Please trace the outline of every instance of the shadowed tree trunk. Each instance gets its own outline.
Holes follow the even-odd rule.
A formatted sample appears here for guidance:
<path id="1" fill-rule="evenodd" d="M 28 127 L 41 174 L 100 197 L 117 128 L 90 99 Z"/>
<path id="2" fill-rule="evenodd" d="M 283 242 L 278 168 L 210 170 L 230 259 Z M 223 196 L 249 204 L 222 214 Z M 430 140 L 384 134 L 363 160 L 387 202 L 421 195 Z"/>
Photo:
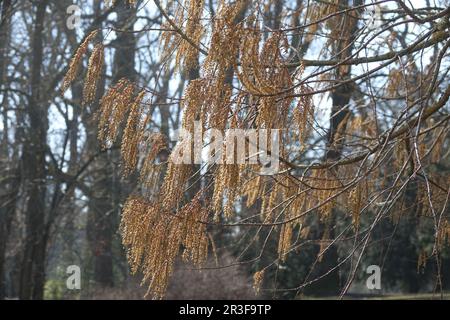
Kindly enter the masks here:
<path id="1" fill-rule="evenodd" d="M 89 196 L 88 209 L 87 234 L 92 259 L 93 271 L 93 279 L 96 286 L 103 287 L 112 287 L 114 283 L 113 278 L 113 272 L 111 246 L 111 220 L 113 208 L 109 189 L 111 186 L 110 178 L 111 172 L 109 169 L 110 164 L 106 155 L 100 155 L 93 164 L 89 178 L 92 184 L 91 193 Z M 87 154 L 90 155 L 96 154 L 101 148 L 97 140 L 98 132 L 96 123 L 92 118 L 99 106 L 98 101 L 93 104 L 91 113 L 87 113 L 84 118 L 87 135 Z M 104 94 L 105 86 L 105 70 L 97 86 L 97 98 L 99 98 Z M 101 7 L 101 1 L 97 0 L 94 5 L 96 14 L 99 14 Z M 101 30 L 97 38 L 100 39 L 103 37 Z"/>
<path id="2" fill-rule="evenodd" d="M 352 94 L 352 84 L 340 86 L 331 92 L 332 106 L 330 120 L 330 125 L 327 137 L 327 145 L 324 158 L 325 162 L 333 162 L 338 160 L 342 157 L 343 141 L 337 141 L 337 138 L 342 136 L 338 133 L 345 132 L 347 119 L 350 112 L 348 108 L 344 108 L 349 104 Z M 337 296 L 340 292 L 340 282 L 339 268 L 336 268 L 339 262 L 338 248 L 337 245 L 333 245 L 325 251 L 321 259 L 313 273 L 311 279 L 321 277 L 334 268 L 334 270 L 308 287 L 306 292 L 314 295 L 325 296 Z M 350 56 L 354 47 L 354 43 L 355 35 L 358 29 L 358 21 L 357 16 L 353 15 L 343 15 L 340 22 L 343 27 L 340 35 L 340 39 L 337 39 L 333 49 L 335 54 L 341 59 L 345 59 Z M 319 223 L 319 231 L 322 237 L 328 228 L 328 239 L 335 239 L 336 231 L 336 225 L 338 212 L 336 208 L 333 208 L 330 215 L 327 220 Z M 343 81 L 348 80 L 351 76 L 351 66 L 345 66 L 337 69 L 335 76 L 337 81 Z M 352 5 L 349 0 L 340 0 L 339 5 L 347 7 Z M 362 0 L 353 1 L 353 6 L 358 6 L 362 4 Z"/>
<path id="3" fill-rule="evenodd" d="M 45 16 L 48 0 L 36 2 L 36 10 L 34 22 L 34 29 L 32 38 L 31 68 L 31 93 L 27 110 L 29 125 L 27 129 L 22 159 L 22 164 L 25 171 L 24 175 L 27 182 L 25 189 L 28 196 L 25 214 L 26 232 L 25 246 L 20 281 L 19 298 L 24 299 L 42 299 L 45 279 L 45 254 L 46 248 L 44 232 L 45 227 L 46 173 L 45 158 L 47 134 L 47 111 L 43 104 L 42 98 L 41 71 L 43 59 L 43 36 Z"/>
<path id="4" fill-rule="evenodd" d="M 7 94 L 4 94 L 1 103 L 2 107 L 3 127 L 0 150 L 0 171 L 3 175 L 0 179 L 0 299 L 4 298 L 6 294 L 5 274 L 4 274 L 6 258 L 6 247 L 11 225 L 15 210 L 15 201 L 18 189 L 18 172 L 13 171 L 9 163 L 10 159 L 8 141 L 8 113 L 7 115 L 8 105 Z M 10 16 L 12 9 L 11 0 L 7 0 L 0 4 L 0 19 L 1 23 L 0 28 L 0 89 L 6 88 L 7 76 L 6 67 L 8 59 L 8 49 L 10 34 Z"/>
<path id="5" fill-rule="evenodd" d="M 93 165 L 91 178 L 93 183 L 92 194 L 89 200 L 88 233 L 94 268 L 94 282 L 101 287 L 112 287 L 114 283 L 113 262 L 113 245 L 118 225 L 118 218 L 122 194 L 122 187 L 119 163 L 120 157 L 118 150 L 114 149 L 101 155 Z M 136 81 L 135 62 L 136 39 L 133 32 L 118 32 L 117 38 L 114 42 L 115 53 L 114 55 L 112 84 L 116 83 L 124 77 L 131 81 Z M 123 1 L 116 1 L 116 7 L 117 17 L 116 28 L 122 30 L 133 30 L 137 8 L 130 6 Z M 96 124 L 90 119 L 88 136 L 89 154 L 96 154 L 100 148 L 97 138 L 97 131 Z M 98 96 L 103 94 L 104 82 Z"/>

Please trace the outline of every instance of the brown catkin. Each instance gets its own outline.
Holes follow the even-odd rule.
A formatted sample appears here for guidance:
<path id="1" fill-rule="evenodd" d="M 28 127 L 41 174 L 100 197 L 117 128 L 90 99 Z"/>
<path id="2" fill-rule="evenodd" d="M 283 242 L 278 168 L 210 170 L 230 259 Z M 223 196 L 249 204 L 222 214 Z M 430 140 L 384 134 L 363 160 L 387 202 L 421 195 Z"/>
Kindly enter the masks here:
<path id="1" fill-rule="evenodd" d="M 104 46 L 101 44 L 97 44 L 94 49 L 89 60 L 87 75 L 85 81 L 83 92 L 83 104 L 87 104 L 93 101 L 95 98 L 97 90 L 97 83 L 101 76 L 103 68 L 104 60 Z"/>
<path id="2" fill-rule="evenodd" d="M 167 210 L 176 208 L 181 201 L 192 173 L 192 165 L 186 164 L 179 164 L 169 160 L 168 166 L 161 189 L 162 206 Z"/>
<path id="3" fill-rule="evenodd" d="M 142 269 L 144 275 L 143 282 L 149 285 L 148 295 L 152 295 L 155 298 L 163 298 L 176 258 L 180 253 L 181 244 L 185 248 L 182 255 L 184 259 L 199 267 L 206 261 L 208 252 L 208 237 L 206 229 L 208 216 L 208 211 L 203 207 L 201 199 L 202 189 L 190 202 L 174 214 L 165 210 L 155 202 L 148 202 L 139 197 L 133 196 L 128 199 L 124 206 L 121 223 L 122 239 L 124 245 L 127 249 L 127 255 L 133 274 Z"/>
<path id="4" fill-rule="evenodd" d="M 279 239 L 278 248 L 278 252 L 279 258 L 281 262 L 285 262 L 290 248 L 292 239 L 293 231 L 293 224 L 289 222 L 282 225 Z"/>
<path id="5" fill-rule="evenodd" d="M 200 41 L 204 31 L 201 21 L 204 4 L 204 0 L 188 0 L 187 9 L 187 14 L 189 18 L 187 19 L 185 28 L 184 29 L 184 33 L 189 36 L 190 40 L 198 47 L 200 46 Z M 197 49 L 192 44 L 187 41 L 183 39 L 177 51 L 176 61 L 178 66 L 183 65 L 187 71 L 193 68 L 198 67 L 198 57 L 199 53 Z"/>
<path id="6" fill-rule="evenodd" d="M 131 107 L 130 113 L 128 117 L 127 124 L 125 128 L 122 140 L 121 148 L 122 162 L 123 174 L 126 175 L 130 174 L 135 168 L 138 161 L 138 148 L 140 143 L 143 136 L 142 111 L 141 103 L 144 98 L 146 91 L 142 90 L 138 95 L 134 101 Z"/>
<path id="7" fill-rule="evenodd" d="M 256 272 L 255 273 L 253 277 L 253 288 L 255 291 L 255 295 L 258 295 L 260 291 L 264 278 L 265 271 L 264 269 Z"/>
<path id="8" fill-rule="evenodd" d="M 99 127 L 98 138 L 104 148 L 108 147 L 115 142 L 120 126 L 125 118 L 129 107 L 132 104 L 135 87 L 131 82 L 126 79 L 121 79 L 118 83 L 109 89 L 100 101 L 100 106 L 99 111 L 96 116 L 99 120 L 98 129 Z"/>
<path id="9" fill-rule="evenodd" d="M 80 46 L 79 46 L 70 63 L 69 68 L 64 78 L 61 90 L 63 94 L 74 81 L 78 73 L 83 57 L 86 53 L 88 48 L 89 43 L 98 35 L 99 30 L 94 30 L 88 35 Z"/>
<path id="10" fill-rule="evenodd" d="M 164 150 L 168 150 L 167 140 L 164 134 L 158 133 L 152 133 L 146 138 L 145 145 L 148 149 L 145 154 L 140 172 L 139 182 L 141 183 L 144 191 L 149 198 L 154 198 L 159 190 L 159 185 L 161 181 L 161 177 L 163 170 L 164 163 L 157 163 L 157 156 Z"/>

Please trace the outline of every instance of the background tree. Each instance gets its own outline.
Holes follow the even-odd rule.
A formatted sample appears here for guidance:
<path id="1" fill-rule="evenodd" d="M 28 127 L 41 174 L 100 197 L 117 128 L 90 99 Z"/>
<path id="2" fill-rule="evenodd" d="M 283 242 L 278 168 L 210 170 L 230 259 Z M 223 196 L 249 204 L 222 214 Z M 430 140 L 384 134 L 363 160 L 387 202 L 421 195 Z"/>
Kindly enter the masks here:
<path id="1" fill-rule="evenodd" d="M 69 1 L 18 1 L 1 1 L 0 44 L 0 296 L 26 299 L 94 297 L 136 297 L 134 273 L 142 272 L 151 297 L 178 297 L 186 287 L 170 281 L 172 273 L 176 279 L 187 279 L 191 268 L 208 269 L 201 292 L 209 292 L 208 286 L 221 286 L 226 297 L 247 297 L 251 279 L 259 293 L 270 298 L 292 298 L 311 295 L 332 296 L 365 293 L 365 266 L 378 263 L 383 269 L 383 292 L 444 292 L 448 287 L 448 184 L 449 1 L 407 3 L 395 0 L 369 1 L 236 0 L 184 1 L 75 1 L 81 9 L 81 24 L 72 29 L 67 23 Z M 210 146 L 209 130 L 218 129 L 226 137 L 222 150 L 226 153 L 230 129 L 281 129 L 280 170 L 270 175 L 260 175 L 263 163 L 253 163 L 231 164 L 207 162 L 204 156 L 200 164 L 178 164 L 173 160 L 179 151 L 193 144 L 190 139 L 172 139 L 177 129 L 191 130 L 200 119 L 205 133 L 204 146 Z M 72 263 L 83 267 L 83 289 L 79 295 L 65 289 L 65 268 Z M 183 295 L 195 298 L 199 290 Z M 231 277 L 243 283 L 232 285 Z"/>

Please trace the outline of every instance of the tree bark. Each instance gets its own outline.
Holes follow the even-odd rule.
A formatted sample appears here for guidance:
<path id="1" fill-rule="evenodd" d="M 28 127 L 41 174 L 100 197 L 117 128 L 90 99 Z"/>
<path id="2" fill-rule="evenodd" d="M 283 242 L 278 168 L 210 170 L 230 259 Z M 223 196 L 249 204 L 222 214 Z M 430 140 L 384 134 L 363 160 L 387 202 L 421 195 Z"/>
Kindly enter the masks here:
<path id="1" fill-rule="evenodd" d="M 113 256 L 113 244 L 118 225 L 118 217 L 123 188 L 120 177 L 120 169 L 118 165 L 120 158 L 120 153 L 113 149 L 100 156 L 93 166 L 92 176 L 93 186 L 93 192 L 89 202 L 88 225 L 88 236 L 93 259 L 94 281 L 99 287 L 114 287 Z M 116 83 L 122 78 L 126 78 L 131 81 L 136 81 L 135 60 L 136 41 L 135 36 L 132 32 L 134 24 L 136 13 L 136 8 L 130 6 L 123 1 L 117 1 L 116 6 L 117 19 L 116 28 L 127 31 L 119 32 L 113 44 L 115 48 L 112 83 Z M 88 133 L 88 146 L 90 155 L 97 152 L 101 149 L 97 139 L 97 129 L 95 123 L 90 123 Z"/>
<path id="2" fill-rule="evenodd" d="M 330 123 L 327 139 L 327 145 L 324 158 L 325 162 L 331 162 L 339 160 L 342 156 L 343 143 L 336 140 L 338 130 L 345 133 L 346 121 L 350 112 L 348 108 L 343 109 L 350 101 L 352 94 L 352 85 L 344 85 L 331 92 L 332 104 Z M 312 278 L 320 277 L 334 268 L 335 269 L 324 277 L 313 283 L 306 291 L 314 295 L 325 296 L 337 296 L 340 292 L 340 281 L 339 268 L 336 268 L 339 263 L 338 247 L 334 245 L 324 252 L 321 260 L 318 264 Z M 344 26 L 343 30 L 340 37 L 337 41 L 334 48 L 335 53 L 341 61 L 347 58 L 351 55 L 354 46 L 353 44 L 355 35 L 358 29 L 358 18 L 350 15 L 343 15 L 341 22 Z M 338 211 L 334 207 L 330 215 L 327 220 L 319 223 L 319 232 L 322 237 L 328 227 L 329 239 L 333 239 L 336 235 L 336 227 Z M 351 65 L 345 67 L 336 69 L 336 80 L 341 81 L 348 80 L 351 76 Z M 349 0 L 341 0 L 338 5 L 351 7 Z M 353 6 L 358 6 L 362 4 L 362 0 L 353 1 Z"/>
<path id="3" fill-rule="evenodd" d="M 47 110 L 42 104 L 41 70 L 43 59 L 43 37 L 45 13 L 49 1 L 45 0 L 37 3 L 32 41 L 31 68 L 31 93 L 27 110 L 29 125 L 26 135 L 22 159 L 22 163 L 25 173 L 25 178 L 27 182 L 26 189 L 28 197 L 25 212 L 26 234 L 25 246 L 20 280 L 19 297 L 23 299 L 43 299 L 45 276 L 45 253 L 46 247 L 44 233 L 45 227 L 46 173 L 45 158 L 47 134 Z"/>
<path id="4" fill-rule="evenodd" d="M 11 166 L 9 165 L 8 130 L 7 97 L 6 91 L 3 95 L 2 107 L 3 127 L 2 139 L 0 151 L 0 171 L 5 178 L 0 178 L 0 299 L 4 298 L 6 294 L 6 287 L 4 271 L 6 256 L 6 247 L 11 224 L 15 210 L 16 184 L 17 184 L 16 173 L 11 171 Z M 10 33 L 10 26 L 11 0 L 6 0 L 1 5 L 0 24 L 0 89 L 6 89 L 7 77 L 6 76 L 6 66 L 8 58 L 8 49 Z M 11 173 L 13 175 L 10 180 Z"/>

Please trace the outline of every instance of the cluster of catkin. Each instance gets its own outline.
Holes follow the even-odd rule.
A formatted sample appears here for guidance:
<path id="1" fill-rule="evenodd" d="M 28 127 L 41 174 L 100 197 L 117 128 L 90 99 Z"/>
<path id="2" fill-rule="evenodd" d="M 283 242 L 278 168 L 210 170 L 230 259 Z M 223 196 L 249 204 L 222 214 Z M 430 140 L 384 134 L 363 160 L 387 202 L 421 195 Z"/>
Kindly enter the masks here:
<path id="1" fill-rule="evenodd" d="M 169 148 L 165 137 L 157 133 L 146 136 L 145 92 L 126 79 L 122 79 L 109 88 L 100 101 L 96 116 L 98 120 L 98 138 L 103 148 L 110 148 L 120 139 L 123 173 L 128 174 L 139 169 L 142 194 L 131 196 L 124 206 L 121 227 L 124 243 L 133 272 L 144 271 L 144 282 L 149 283 L 149 293 L 160 298 L 164 294 L 175 260 L 179 255 L 198 266 L 206 260 L 208 250 L 207 223 L 211 211 L 217 220 L 222 213 L 226 218 L 233 218 L 235 201 L 242 196 L 246 197 L 247 205 L 252 206 L 261 198 L 261 217 L 264 222 L 274 222 L 286 219 L 291 222 L 279 226 L 280 237 L 278 251 L 281 260 L 285 260 L 291 248 L 294 228 L 303 221 L 295 218 L 300 210 L 311 208 L 315 199 L 319 202 L 328 199 L 336 185 L 333 181 L 322 184 L 326 191 L 317 191 L 314 198 L 287 174 L 281 174 L 277 181 L 258 176 L 259 164 L 219 164 L 210 169 L 214 179 L 212 201 L 207 206 L 198 194 L 192 199 L 186 199 L 186 192 L 189 188 L 194 173 L 192 165 L 175 163 L 172 158 L 191 141 L 181 139 L 173 149 L 166 166 L 158 161 L 158 153 Z M 161 36 L 166 55 L 175 54 L 176 63 L 185 72 L 194 68 L 199 68 L 200 77 L 189 82 L 182 100 L 183 113 L 182 128 L 192 133 L 195 121 L 200 121 L 203 128 L 227 129 L 285 129 L 292 120 L 295 124 L 301 144 L 305 141 L 314 116 L 314 108 L 306 86 L 293 86 L 294 75 L 286 63 L 287 38 L 282 34 L 275 32 L 265 39 L 261 37 L 262 32 L 255 16 L 241 18 L 248 1 L 221 1 L 211 27 L 211 35 L 207 44 L 208 54 L 204 60 L 199 59 L 199 48 L 204 48 L 205 26 L 202 25 L 204 1 L 185 0 L 175 8 L 172 23 L 177 23 L 182 34 L 168 30 Z M 104 46 L 96 43 L 89 60 L 83 95 L 84 105 L 96 100 L 97 84 L 103 72 Z M 63 84 L 65 91 L 75 79 L 88 46 L 99 34 L 96 30 L 87 37 L 75 54 Z M 262 281 L 263 272 L 254 278 L 258 288 Z M 322 215 L 330 210 L 332 204 L 323 204 Z M 303 75 L 303 66 L 296 70 L 295 78 Z M 297 99 L 292 96 L 300 92 L 306 94 Z M 226 140 L 223 147 L 224 156 L 226 152 Z M 287 202 L 289 210 L 282 210 Z M 233 88 L 239 82 L 239 91 Z M 327 173 L 317 172 L 319 176 Z M 183 35 L 189 36 L 189 42 Z"/>
<path id="2" fill-rule="evenodd" d="M 144 275 L 143 282 L 149 285 L 148 294 L 155 298 L 162 298 L 166 290 L 168 283 L 176 258 L 180 253 L 181 248 L 183 248 L 181 255 L 183 260 L 191 262 L 198 267 L 205 262 L 208 254 L 207 218 L 208 214 L 201 201 L 201 191 L 192 200 L 177 212 L 167 211 L 158 202 L 148 202 L 139 197 L 130 197 L 124 206 L 121 227 L 123 242 L 127 249 L 128 257 L 132 271 L 136 272 L 141 269 Z"/>

